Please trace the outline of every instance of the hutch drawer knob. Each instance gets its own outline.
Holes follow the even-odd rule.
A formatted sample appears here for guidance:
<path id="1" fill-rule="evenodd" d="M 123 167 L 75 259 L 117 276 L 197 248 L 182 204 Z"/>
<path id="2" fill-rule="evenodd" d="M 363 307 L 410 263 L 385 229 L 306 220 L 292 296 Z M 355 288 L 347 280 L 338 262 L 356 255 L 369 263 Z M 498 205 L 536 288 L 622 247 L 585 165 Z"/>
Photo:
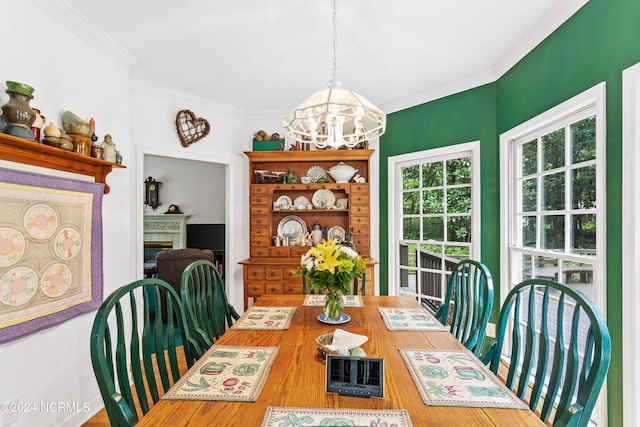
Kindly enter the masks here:
<path id="1" fill-rule="evenodd" d="M 258 274 L 256 273 L 258 272 L 254 271 L 252 272 L 252 276 L 256 277 L 255 276 Z"/>

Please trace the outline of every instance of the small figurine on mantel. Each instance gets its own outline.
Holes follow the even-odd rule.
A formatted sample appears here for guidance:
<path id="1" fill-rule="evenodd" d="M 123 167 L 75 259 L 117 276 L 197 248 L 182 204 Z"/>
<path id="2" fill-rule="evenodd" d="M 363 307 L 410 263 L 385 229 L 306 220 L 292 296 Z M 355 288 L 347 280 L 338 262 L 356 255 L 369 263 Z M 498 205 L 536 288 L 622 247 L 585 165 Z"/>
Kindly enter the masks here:
<path id="1" fill-rule="evenodd" d="M 102 144 L 103 148 L 103 153 L 102 158 L 106 161 L 116 163 L 116 147 L 112 140 L 111 134 L 107 134 L 104 136 L 104 140 Z"/>

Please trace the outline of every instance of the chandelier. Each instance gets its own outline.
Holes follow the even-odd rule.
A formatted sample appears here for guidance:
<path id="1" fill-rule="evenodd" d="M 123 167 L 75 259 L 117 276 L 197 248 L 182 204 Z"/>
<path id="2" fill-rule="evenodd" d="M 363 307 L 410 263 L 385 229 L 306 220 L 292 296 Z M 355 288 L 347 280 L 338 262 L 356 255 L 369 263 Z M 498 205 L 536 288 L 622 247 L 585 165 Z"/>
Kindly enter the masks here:
<path id="1" fill-rule="evenodd" d="M 337 62 L 336 49 L 337 32 L 336 27 L 337 0 L 333 0 L 333 57 L 332 80 L 327 84 L 328 88 L 314 93 L 303 102 L 283 120 L 283 127 L 286 134 L 302 143 L 314 144 L 320 149 L 328 147 L 337 148 L 342 146 L 353 147 L 369 140 L 380 136 L 385 132 L 386 118 L 385 114 L 363 96 L 350 90 L 342 88 L 336 77 Z"/>

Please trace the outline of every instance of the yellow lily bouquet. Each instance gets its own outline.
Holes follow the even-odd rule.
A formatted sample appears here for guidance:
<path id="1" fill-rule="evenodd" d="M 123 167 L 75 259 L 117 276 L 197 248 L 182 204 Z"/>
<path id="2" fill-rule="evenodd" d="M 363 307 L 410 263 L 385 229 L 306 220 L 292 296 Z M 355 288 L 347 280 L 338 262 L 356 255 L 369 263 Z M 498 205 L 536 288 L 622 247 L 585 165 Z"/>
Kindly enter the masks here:
<path id="1" fill-rule="evenodd" d="M 328 319 L 335 320 L 342 314 L 342 295 L 351 293 L 350 283 L 353 279 L 362 277 L 366 270 L 366 261 L 354 250 L 338 243 L 333 239 L 325 240 L 313 247 L 301 258 L 301 274 L 307 277 L 309 281 L 309 289 L 321 292 L 326 289 L 328 294 L 325 306 L 325 312 Z M 337 306 L 326 307 L 330 302 L 337 298 L 340 302 L 334 302 Z"/>

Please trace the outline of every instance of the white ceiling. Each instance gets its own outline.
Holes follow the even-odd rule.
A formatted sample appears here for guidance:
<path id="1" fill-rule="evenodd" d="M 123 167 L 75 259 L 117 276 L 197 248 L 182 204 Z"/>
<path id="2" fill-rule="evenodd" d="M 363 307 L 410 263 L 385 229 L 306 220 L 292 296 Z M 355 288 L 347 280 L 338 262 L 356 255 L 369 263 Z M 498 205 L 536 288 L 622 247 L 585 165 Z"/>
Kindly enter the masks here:
<path id="1" fill-rule="evenodd" d="M 112 0 L 106 1 L 62 0 L 90 28 L 96 29 L 132 56 L 131 79 L 201 97 L 216 103 L 246 112 L 290 111 L 312 93 L 325 87 L 331 76 L 333 56 L 332 0 Z M 455 84 L 493 81 L 588 0 L 338 0 L 337 21 L 337 77 L 345 87 L 360 93 L 387 112 L 397 110 L 426 101 Z"/>

